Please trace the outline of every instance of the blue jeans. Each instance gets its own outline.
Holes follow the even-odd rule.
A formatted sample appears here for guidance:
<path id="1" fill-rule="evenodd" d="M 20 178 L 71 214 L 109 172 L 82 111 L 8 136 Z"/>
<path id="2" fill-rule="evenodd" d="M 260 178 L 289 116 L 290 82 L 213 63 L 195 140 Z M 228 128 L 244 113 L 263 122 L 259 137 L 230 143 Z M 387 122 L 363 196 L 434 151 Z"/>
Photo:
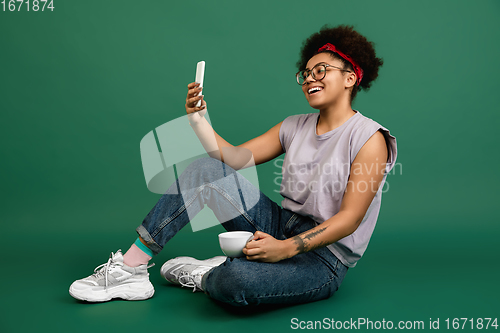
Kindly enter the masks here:
<path id="1" fill-rule="evenodd" d="M 137 229 L 138 234 L 145 240 L 153 253 L 158 254 L 166 243 L 182 228 L 189 223 L 191 218 L 207 204 L 227 231 L 261 231 L 271 235 L 277 239 L 282 240 L 295 236 L 316 226 L 312 219 L 282 208 L 266 196 L 246 179 L 229 166 L 214 158 L 202 158 L 190 164 L 178 179 L 160 199 Z M 252 305 L 264 303 L 288 304 L 309 302 L 327 298 L 333 295 L 343 280 L 348 268 L 325 247 L 316 250 L 300 254 L 288 259 L 273 263 L 250 261 L 243 258 L 227 258 L 223 264 L 214 268 L 204 275 L 202 281 L 202 288 L 211 298 L 237 306 Z M 250 200 L 257 203 L 249 208 L 244 204 Z"/>

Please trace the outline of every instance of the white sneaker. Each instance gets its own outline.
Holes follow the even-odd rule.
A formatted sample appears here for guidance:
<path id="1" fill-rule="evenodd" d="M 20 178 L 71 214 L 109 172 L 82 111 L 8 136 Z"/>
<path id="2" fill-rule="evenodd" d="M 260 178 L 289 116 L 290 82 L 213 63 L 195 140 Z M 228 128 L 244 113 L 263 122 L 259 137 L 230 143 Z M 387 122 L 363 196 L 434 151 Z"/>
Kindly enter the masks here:
<path id="1" fill-rule="evenodd" d="M 119 250 L 115 253 L 111 253 L 110 257 L 107 262 L 95 268 L 94 273 L 90 276 L 73 282 L 69 289 L 70 295 L 77 299 L 92 302 L 102 302 L 117 298 L 128 300 L 144 300 L 152 297 L 154 293 L 154 288 L 149 279 L 149 274 L 147 269 L 154 265 L 141 265 L 137 267 L 131 267 L 124 265 L 121 250 Z"/>
<path id="2" fill-rule="evenodd" d="M 211 269 L 224 263 L 227 257 L 223 256 L 218 256 L 216 257 L 204 260 L 199 260 L 189 257 L 179 257 L 169 260 L 163 264 L 160 271 L 161 275 L 168 281 L 175 284 L 179 284 L 183 286 L 193 288 L 193 292 L 198 290 L 202 291 L 201 284 L 202 276 Z"/>

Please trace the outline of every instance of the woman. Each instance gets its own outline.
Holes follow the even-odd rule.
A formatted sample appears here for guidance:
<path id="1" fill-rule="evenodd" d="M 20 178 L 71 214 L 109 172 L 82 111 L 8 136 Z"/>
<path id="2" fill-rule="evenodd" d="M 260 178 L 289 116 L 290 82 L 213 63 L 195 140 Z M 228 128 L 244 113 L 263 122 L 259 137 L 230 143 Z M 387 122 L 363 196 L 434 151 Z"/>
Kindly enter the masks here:
<path id="1" fill-rule="evenodd" d="M 246 230 L 254 233 L 254 238 L 244 249 L 245 258 L 216 257 L 202 261 L 186 257 L 171 259 L 162 266 L 161 273 L 168 281 L 201 290 L 214 299 L 238 306 L 265 303 L 302 303 L 328 298 L 338 289 L 350 267 L 354 267 L 365 251 L 377 220 L 385 177 L 396 161 L 396 142 L 387 129 L 350 107 L 359 89 L 368 90 L 377 76 L 382 60 L 376 57 L 373 44 L 349 26 L 325 27 L 305 41 L 298 64 L 297 80 L 310 106 L 320 112 L 290 116 L 263 134 L 234 148 L 214 131 L 203 116 L 207 105 L 197 84 L 189 83 L 186 106 L 191 125 L 211 157 L 193 162 L 162 197 L 137 229 L 139 238 L 122 257 L 121 251 L 112 253 L 108 262 L 98 267 L 90 277 L 73 282 L 69 294 L 78 299 L 97 302 L 117 298 L 133 300 L 150 298 L 155 292 L 147 273 L 149 260 L 207 203 L 226 230 Z M 271 160 L 284 152 L 283 177 L 280 192 L 284 198 L 281 207 L 268 198 L 234 170 Z M 247 207 L 242 199 L 254 198 L 255 205 Z"/>

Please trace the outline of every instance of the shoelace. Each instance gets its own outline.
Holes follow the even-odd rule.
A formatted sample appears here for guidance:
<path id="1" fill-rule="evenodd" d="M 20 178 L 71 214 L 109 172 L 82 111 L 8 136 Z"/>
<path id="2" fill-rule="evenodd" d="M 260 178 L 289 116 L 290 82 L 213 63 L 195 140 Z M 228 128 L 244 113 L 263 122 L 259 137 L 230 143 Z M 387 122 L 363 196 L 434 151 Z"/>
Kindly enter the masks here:
<path id="1" fill-rule="evenodd" d="M 182 287 L 186 287 L 193 288 L 193 292 L 197 291 L 196 290 L 196 284 L 194 280 L 194 279 L 189 272 L 182 269 L 185 266 L 181 266 L 176 269 L 171 271 L 170 274 L 174 276 L 181 285 Z M 183 281 L 184 279 L 188 280 L 184 283 Z"/>
<path id="2" fill-rule="evenodd" d="M 181 286 L 186 287 L 193 288 L 193 292 L 194 292 L 198 289 L 195 282 L 194 277 L 200 274 L 193 275 L 188 272 L 184 271 L 182 271 L 176 276 Z"/>
<path id="3" fill-rule="evenodd" d="M 113 268 L 117 265 L 115 265 L 113 260 L 114 254 L 112 251 L 107 262 L 98 266 L 94 269 L 94 274 L 92 275 L 96 278 L 98 278 L 104 275 L 105 279 L 105 290 L 107 290 L 108 286 L 108 272 L 110 268 Z M 156 264 L 154 263 L 151 264 L 147 266 L 147 270 L 148 269 L 154 266 Z"/>
<path id="4" fill-rule="evenodd" d="M 112 252 L 107 262 L 98 266 L 94 269 L 94 274 L 95 278 L 100 278 L 103 274 L 105 278 L 105 290 L 107 290 L 108 286 L 108 271 L 113 262 L 112 259 L 114 255 L 114 253 Z"/>
<path id="5" fill-rule="evenodd" d="M 202 290 L 201 287 L 197 286 L 195 278 L 199 277 L 200 281 L 202 276 L 202 275 L 206 273 L 210 268 L 211 267 L 201 266 L 190 272 L 182 269 L 184 267 L 182 266 L 175 271 L 170 272 L 178 281 L 181 285 L 181 286 L 186 287 L 193 288 L 193 292 L 197 291 L 198 290 Z M 208 268 L 205 270 L 200 270 L 198 269 L 202 267 Z"/>

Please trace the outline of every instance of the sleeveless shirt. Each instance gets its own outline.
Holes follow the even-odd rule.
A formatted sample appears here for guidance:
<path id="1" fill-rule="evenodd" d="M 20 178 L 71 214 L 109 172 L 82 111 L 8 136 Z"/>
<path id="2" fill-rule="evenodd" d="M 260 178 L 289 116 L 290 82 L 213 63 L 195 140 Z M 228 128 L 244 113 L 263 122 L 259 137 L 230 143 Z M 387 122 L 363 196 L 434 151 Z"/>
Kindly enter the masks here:
<path id="1" fill-rule="evenodd" d="M 381 204 L 382 193 L 388 172 L 393 168 L 397 155 L 396 138 L 390 134 L 390 131 L 373 120 L 364 116 L 359 111 L 355 110 L 355 114 L 339 127 L 321 135 L 317 135 L 316 128 L 320 113 L 299 114 L 287 117 L 282 123 L 279 133 L 280 141 L 285 153 L 282 169 L 282 180 L 279 193 L 283 196 L 282 207 L 298 214 L 312 218 L 318 225 L 338 213 L 356 155 L 371 136 L 380 130 L 385 137 L 388 150 L 388 159 L 383 180 L 362 221 L 355 232 L 326 247 L 345 265 L 349 267 L 354 267 L 365 251 L 375 227 Z"/>

